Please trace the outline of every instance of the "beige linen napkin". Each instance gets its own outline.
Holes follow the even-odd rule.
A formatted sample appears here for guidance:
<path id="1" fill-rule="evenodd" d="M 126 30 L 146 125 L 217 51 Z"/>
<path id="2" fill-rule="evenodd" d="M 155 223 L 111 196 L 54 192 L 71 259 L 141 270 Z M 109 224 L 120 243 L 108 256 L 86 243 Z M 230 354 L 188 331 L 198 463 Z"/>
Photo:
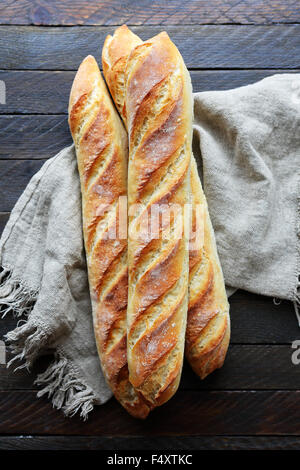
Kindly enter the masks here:
<path id="1" fill-rule="evenodd" d="M 300 74 L 282 74 L 269 77 L 255 84 L 231 90 L 198 93 L 194 95 L 194 150 L 197 161 L 202 163 L 204 188 L 216 237 L 218 249 L 226 284 L 237 289 L 244 289 L 255 293 L 293 301 L 297 314 L 299 301 L 300 247 L 299 249 L 300 220 Z"/>
<path id="2" fill-rule="evenodd" d="M 0 276 L 0 303 L 4 315 L 13 312 L 17 317 L 26 314 L 28 320 L 6 335 L 15 355 L 13 362 L 21 361 L 21 366 L 29 368 L 35 359 L 49 349 L 55 351 L 55 359 L 45 372 L 37 377 L 36 382 L 42 386 L 37 396 L 48 394 L 54 406 L 62 409 L 67 416 L 79 412 L 84 419 L 94 406 L 105 402 L 113 395 L 105 382 L 100 366 L 93 334 L 91 310 L 81 224 L 81 200 L 79 179 L 74 148 L 71 146 L 63 150 L 57 155 L 46 162 L 38 173 L 33 177 L 12 211 L 10 218 L 4 230 L 0 243 L 2 272 Z"/>
<path id="3" fill-rule="evenodd" d="M 300 75 L 286 74 L 273 76 L 255 84 L 233 90 L 195 94 L 194 151 L 201 171 L 226 283 L 232 289 L 242 288 L 254 292 L 293 301 L 297 310 L 298 303 L 299 247 Z M 100 369 L 93 334 L 91 309 L 82 236 L 80 188 L 74 149 L 71 145 L 46 162 L 40 171 L 34 176 L 13 210 L 0 242 L 2 272 L 0 276 L 0 303 L 3 314 L 26 315 L 26 322 L 7 334 L 7 340 L 15 355 L 13 362 L 29 367 L 38 356 L 52 348 L 56 358 L 45 372 L 36 378 L 42 387 L 38 395 L 49 394 L 55 407 L 62 408 L 66 416 L 78 412 L 85 418 L 94 405 L 106 402 L 111 396 Z"/>

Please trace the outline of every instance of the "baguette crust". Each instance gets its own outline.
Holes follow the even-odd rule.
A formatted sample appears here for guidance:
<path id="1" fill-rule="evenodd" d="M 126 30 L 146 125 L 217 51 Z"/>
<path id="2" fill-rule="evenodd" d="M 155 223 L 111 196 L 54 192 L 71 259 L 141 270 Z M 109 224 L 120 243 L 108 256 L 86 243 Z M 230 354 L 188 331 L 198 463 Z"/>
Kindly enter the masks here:
<path id="1" fill-rule="evenodd" d="M 180 54 L 166 33 L 162 33 L 132 50 L 127 62 L 125 71 L 126 85 L 126 110 L 129 135 L 129 162 L 128 185 L 129 224 L 128 251 L 129 285 L 127 317 L 128 333 L 127 357 L 131 384 L 154 406 L 160 405 L 172 397 L 179 385 L 183 359 L 187 309 L 188 283 L 188 230 L 183 230 L 179 216 L 171 215 L 171 236 L 167 237 L 166 228 L 160 219 L 158 238 L 143 229 L 143 220 L 151 214 L 153 209 L 163 211 L 165 205 L 178 207 L 182 216 L 189 199 L 189 174 L 192 134 L 192 96 L 190 79 Z"/>
<path id="2" fill-rule="evenodd" d="M 190 284 L 189 293 L 189 304 L 186 337 L 186 345 L 185 354 L 194 371 L 203 379 L 212 372 L 223 365 L 226 355 L 230 338 L 230 327 L 229 306 L 226 293 L 222 271 L 217 252 L 213 228 L 210 219 L 207 204 L 198 173 L 195 159 L 192 157 L 191 166 L 192 223 L 192 231 L 196 230 L 196 208 L 202 207 L 203 227 L 203 244 L 195 247 L 190 251 L 189 264 L 190 268 L 189 280 Z"/>
<path id="3" fill-rule="evenodd" d="M 118 232 L 119 208 L 120 201 L 119 197 L 127 195 L 127 163 L 128 153 L 126 132 L 114 108 L 96 62 L 92 56 L 87 56 L 81 64 L 72 85 L 69 104 L 69 124 L 75 146 L 81 183 L 82 199 L 83 228 L 86 252 L 93 316 L 95 339 L 103 371 L 106 379 L 116 397 L 129 413 L 136 417 L 145 418 L 150 409 L 139 393 L 135 391 L 128 379 L 128 373 L 126 349 L 126 319 L 128 280 L 127 257 L 127 240 L 121 237 Z"/>
<path id="4" fill-rule="evenodd" d="M 196 229 L 196 209 L 197 205 L 203 206 L 202 219 L 204 231 L 203 242 L 201 246 L 194 245 L 189 254 L 189 279 L 190 285 L 188 318 L 187 322 L 185 354 L 195 372 L 203 379 L 217 368 L 222 366 L 227 352 L 230 336 L 230 328 L 229 307 L 221 268 L 217 253 L 213 229 L 211 223 L 206 202 L 194 157 L 192 155 L 191 162 L 191 181 L 190 179 L 192 206 L 192 231 Z M 142 40 L 132 33 L 124 24 L 114 32 L 114 36 L 109 36 L 104 45 L 102 57 L 104 74 L 114 100 L 126 127 L 127 125 L 127 118 L 125 102 L 127 87 L 125 72 L 127 61 L 132 49 L 138 46 L 142 47 Z"/>
<path id="5" fill-rule="evenodd" d="M 127 26 L 123 25 L 116 30 L 113 36 L 108 35 L 105 40 L 102 52 L 102 63 L 104 76 L 116 106 L 125 123 L 126 118 L 125 97 L 125 77 L 124 75 L 127 61 L 130 51 L 142 43 L 139 37 L 129 30 Z"/>

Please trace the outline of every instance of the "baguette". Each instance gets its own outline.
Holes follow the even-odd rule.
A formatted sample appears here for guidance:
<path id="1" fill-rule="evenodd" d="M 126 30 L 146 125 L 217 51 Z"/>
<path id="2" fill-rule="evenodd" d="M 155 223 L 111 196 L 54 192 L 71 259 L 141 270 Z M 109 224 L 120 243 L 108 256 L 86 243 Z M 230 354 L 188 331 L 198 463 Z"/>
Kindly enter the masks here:
<path id="1" fill-rule="evenodd" d="M 92 307 L 95 338 L 103 373 L 115 396 L 128 412 L 136 417 L 145 418 L 150 409 L 141 396 L 129 382 L 126 351 L 126 317 L 128 282 L 127 255 L 127 239 L 121 236 L 118 229 L 120 198 L 127 195 L 127 165 L 128 153 L 127 134 L 112 103 L 96 62 L 92 56 L 87 56 L 80 65 L 72 86 L 69 103 L 69 125 L 75 146 L 81 183 L 83 226 Z"/>
<path id="2" fill-rule="evenodd" d="M 194 157 L 191 156 L 191 174 L 190 178 L 192 210 L 192 232 L 195 232 L 197 219 L 196 208 L 202 207 L 203 243 L 200 245 L 196 243 L 192 244 L 189 253 L 189 304 L 186 337 L 185 354 L 194 371 L 203 379 L 217 368 L 222 366 L 227 352 L 230 336 L 230 326 L 229 309 L 221 267 L 217 252 L 214 234 L 209 215 L 205 196 L 203 192 Z M 102 53 L 102 59 L 104 75 L 116 105 L 127 128 L 126 97 L 127 86 L 125 73 L 128 57 L 133 49 L 143 44 L 141 39 L 130 31 L 124 24 L 114 32 L 113 36 L 107 36 Z"/>
<path id="3" fill-rule="evenodd" d="M 125 83 L 125 72 L 127 60 L 130 53 L 134 48 L 142 43 L 141 39 L 131 31 L 129 29 L 125 24 L 116 30 L 113 36 L 108 35 L 105 40 L 102 51 L 102 64 L 104 76 L 112 97 L 125 125 L 126 125 L 126 119 L 125 98 L 126 94 Z"/>
<path id="4" fill-rule="evenodd" d="M 230 325 L 229 308 L 220 261 L 218 257 L 214 233 L 210 219 L 206 200 L 198 173 L 194 156 L 191 160 L 191 186 L 192 208 L 192 232 L 196 231 L 196 208 L 202 207 L 203 227 L 203 242 L 201 247 L 196 243 L 189 253 L 189 302 L 185 349 L 185 353 L 189 363 L 197 375 L 202 379 L 223 365 L 228 348 L 230 337 Z"/>
<path id="5" fill-rule="evenodd" d="M 134 48 L 128 58 L 124 75 L 126 84 L 126 101 L 123 106 L 127 117 L 129 144 L 128 195 L 128 254 L 129 284 L 127 318 L 127 355 L 130 381 L 133 385 L 153 407 L 161 405 L 173 396 L 179 385 L 183 361 L 188 292 L 188 254 L 189 226 L 183 229 L 184 208 L 189 202 L 189 173 L 192 137 L 192 94 L 190 78 L 180 54 L 165 32 Z M 144 220 L 149 218 L 153 211 L 162 212 L 165 206 L 179 208 L 178 214 L 170 214 L 170 226 L 166 226 L 160 219 L 158 223 L 158 236 L 144 229 Z"/>

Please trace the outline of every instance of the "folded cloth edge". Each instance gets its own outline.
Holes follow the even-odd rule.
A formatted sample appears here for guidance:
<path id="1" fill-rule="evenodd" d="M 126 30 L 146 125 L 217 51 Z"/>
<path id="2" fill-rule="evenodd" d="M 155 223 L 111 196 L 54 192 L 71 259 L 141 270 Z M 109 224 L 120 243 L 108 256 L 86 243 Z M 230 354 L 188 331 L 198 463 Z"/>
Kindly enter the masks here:
<path id="1" fill-rule="evenodd" d="M 13 357 L 7 364 L 7 369 L 20 360 L 22 365 L 15 367 L 14 372 L 25 368 L 29 371 L 36 358 L 40 356 L 42 351 L 47 347 L 51 348 L 51 332 L 33 318 L 29 316 L 39 293 L 28 288 L 22 280 L 16 279 L 13 275 L 13 270 L 7 266 L 3 266 L 0 275 L 0 304 L 2 308 L 2 319 L 11 311 L 16 318 L 23 316 L 28 317 L 19 321 L 15 329 L 7 333 L 4 337 L 8 344 Z M 94 405 L 99 401 L 90 386 L 86 384 L 80 373 L 76 370 L 76 366 L 65 356 L 59 345 L 55 349 L 54 358 L 44 372 L 38 375 L 34 383 L 43 387 L 37 393 L 38 398 L 47 395 L 51 400 L 54 408 L 61 409 L 66 416 L 72 417 L 78 412 L 85 421 L 89 412 L 93 410 Z M 24 323 L 20 327 L 20 321 Z"/>
<path id="2" fill-rule="evenodd" d="M 72 159 L 72 167 L 76 168 L 76 161 L 71 154 L 74 145 L 71 145 L 61 150 L 58 154 L 46 161 L 39 171 L 33 176 L 12 210 L 10 217 L 4 229 L 0 242 L 0 305 L 2 318 L 11 313 L 19 320 L 15 329 L 7 333 L 4 338 L 13 357 L 7 365 L 7 369 L 18 361 L 22 363 L 13 370 L 24 369 L 30 370 L 34 360 L 47 352 L 54 352 L 54 360 L 48 366 L 45 371 L 37 376 L 35 383 L 43 387 L 37 394 L 38 398 L 46 394 L 51 398 L 53 406 L 63 411 L 66 416 L 72 416 L 78 412 L 82 418 L 86 419 L 89 412 L 93 409 L 94 405 L 105 403 L 111 396 L 111 392 L 102 389 L 102 396 L 90 386 L 76 364 L 65 350 L 64 344 L 58 344 L 61 338 L 57 338 L 57 332 L 51 330 L 48 325 L 42 324 L 37 317 L 31 314 L 40 292 L 35 281 L 31 278 L 23 276 L 23 272 L 12 267 L 12 262 L 7 262 L 7 255 L 3 249 L 20 217 L 27 208 L 29 202 L 40 186 L 41 181 L 54 161 L 65 161 L 69 154 Z"/>

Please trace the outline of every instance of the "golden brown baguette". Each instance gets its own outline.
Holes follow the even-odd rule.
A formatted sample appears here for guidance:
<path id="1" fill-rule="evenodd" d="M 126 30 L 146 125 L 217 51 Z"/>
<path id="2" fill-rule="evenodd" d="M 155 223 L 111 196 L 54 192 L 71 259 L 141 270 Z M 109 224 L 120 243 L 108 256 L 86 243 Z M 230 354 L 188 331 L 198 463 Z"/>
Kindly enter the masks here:
<path id="1" fill-rule="evenodd" d="M 230 327 L 229 310 L 222 272 L 217 253 L 213 229 L 210 220 L 206 200 L 203 192 L 194 157 L 192 155 L 191 168 L 191 194 L 193 210 L 192 215 L 192 227 L 194 232 L 197 226 L 196 210 L 202 207 L 200 214 L 204 231 L 202 245 L 194 244 L 192 239 L 189 259 L 190 273 L 189 307 L 186 336 L 186 355 L 195 372 L 202 378 L 206 376 L 217 368 L 222 366 L 226 355 L 230 337 Z M 125 107 L 126 87 L 125 71 L 128 58 L 133 48 L 142 44 L 142 40 L 130 31 L 124 24 L 115 31 L 114 35 L 106 38 L 102 53 L 102 59 L 104 74 L 114 100 L 124 122 L 127 127 L 126 105 Z"/>
<path id="2" fill-rule="evenodd" d="M 230 325 L 229 308 L 222 271 L 217 251 L 213 228 L 210 219 L 206 200 L 198 173 L 194 156 L 191 160 L 191 186 L 192 208 L 192 233 L 197 230 L 197 210 L 201 209 L 198 215 L 202 218 L 203 234 L 203 244 L 193 243 L 192 239 L 189 260 L 189 302 L 185 352 L 187 358 L 194 371 L 203 379 L 209 374 L 223 365 L 230 340 Z"/>
<path id="3" fill-rule="evenodd" d="M 129 140 L 128 203 L 129 210 L 128 253 L 129 283 L 127 318 L 127 355 L 131 384 L 154 406 L 160 405 L 173 396 L 179 385 L 183 361 L 187 308 L 188 282 L 188 226 L 183 231 L 183 218 L 185 205 L 189 203 L 189 174 L 192 134 L 192 94 L 190 78 L 180 54 L 166 33 L 161 34 L 133 49 L 127 61 L 125 73 L 126 87 L 126 108 Z M 170 236 L 166 236 L 169 229 L 160 219 L 158 236 L 144 229 L 143 222 L 146 216 L 150 218 L 152 210 L 164 210 L 165 205 L 179 208 L 179 216 L 171 215 L 170 225 Z"/>
<path id="4" fill-rule="evenodd" d="M 149 407 L 129 383 L 126 350 L 126 316 L 128 283 L 127 254 L 127 239 L 122 236 L 118 228 L 120 197 L 127 195 L 127 163 L 128 155 L 127 134 L 112 103 L 96 62 L 92 56 L 87 56 L 80 65 L 72 86 L 69 104 L 69 124 L 75 146 L 81 183 L 82 199 L 83 228 L 91 296 L 95 337 L 103 371 L 106 379 L 116 397 L 129 413 L 140 418 L 146 417 L 149 412 Z"/>
<path id="5" fill-rule="evenodd" d="M 131 51 L 138 45 L 142 43 L 141 39 L 131 31 L 130 31 L 126 25 L 123 25 L 116 30 L 113 36 L 108 35 L 105 40 L 102 51 L 102 63 L 104 76 L 116 106 L 125 124 L 126 122 L 125 97 L 125 70 L 128 57 Z"/>

